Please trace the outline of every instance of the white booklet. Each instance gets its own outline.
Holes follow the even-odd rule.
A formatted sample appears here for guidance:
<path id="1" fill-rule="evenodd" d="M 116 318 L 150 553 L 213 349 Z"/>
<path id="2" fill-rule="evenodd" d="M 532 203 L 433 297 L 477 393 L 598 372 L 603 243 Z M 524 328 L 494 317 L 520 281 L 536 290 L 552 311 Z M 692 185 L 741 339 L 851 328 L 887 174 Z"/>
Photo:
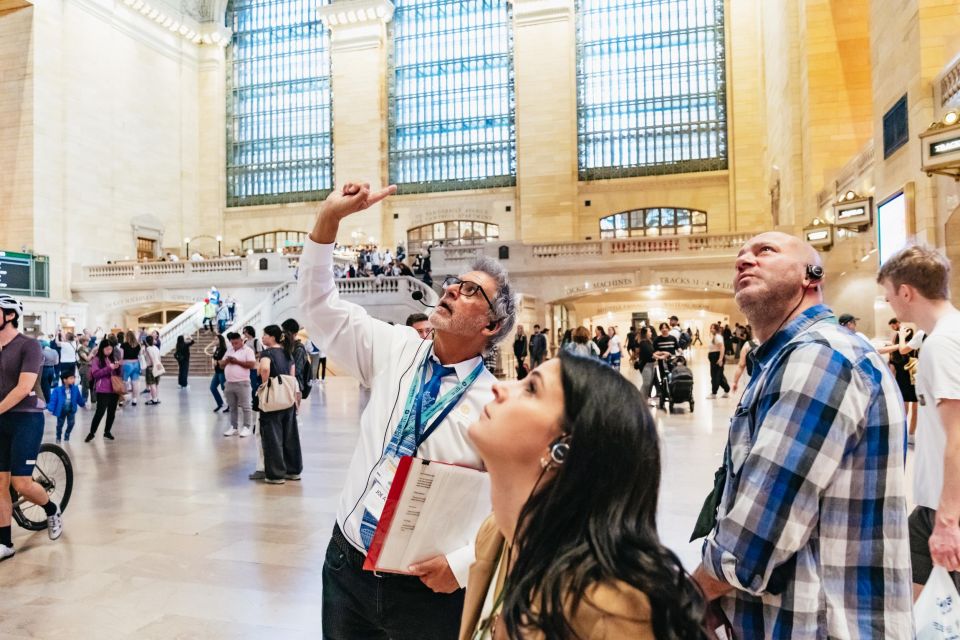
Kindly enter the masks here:
<path id="1" fill-rule="evenodd" d="M 379 572 L 409 574 L 410 565 L 441 555 L 445 555 L 474 542 L 479 528 L 491 511 L 489 478 L 487 473 L 469 468 L 405 456 L 400 460 L 363 568 Z"/>

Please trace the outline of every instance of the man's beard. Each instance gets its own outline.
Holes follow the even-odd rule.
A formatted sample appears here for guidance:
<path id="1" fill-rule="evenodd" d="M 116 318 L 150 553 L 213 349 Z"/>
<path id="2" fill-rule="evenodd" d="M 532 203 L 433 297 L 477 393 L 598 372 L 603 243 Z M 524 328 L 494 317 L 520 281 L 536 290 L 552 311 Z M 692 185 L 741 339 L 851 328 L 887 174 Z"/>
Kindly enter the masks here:
<path id="1" fill-rule="evenodd" d="M 436 310 L 430 315 L 429 320 L 434 330 L 461 336 L 475 336 L 486 326 L 483 318 L 475 317 L 461 313 L 455 314 L 448 310 L 448 315 L 440 315 Z"/>
<path id="2" fill-rule="evenodd" d="M 796 303 L 797 293 L 794 288 L 787 286 L 786 282 L 781 286 L 773 286 L 762 292 L 753 292 L 742 295 L 740 291 L 735 296 L 735 301 L 738 307 L 744 314 L 750 324 L 758 326 L 768 325 L 781 320 L 789 307 Z"/>

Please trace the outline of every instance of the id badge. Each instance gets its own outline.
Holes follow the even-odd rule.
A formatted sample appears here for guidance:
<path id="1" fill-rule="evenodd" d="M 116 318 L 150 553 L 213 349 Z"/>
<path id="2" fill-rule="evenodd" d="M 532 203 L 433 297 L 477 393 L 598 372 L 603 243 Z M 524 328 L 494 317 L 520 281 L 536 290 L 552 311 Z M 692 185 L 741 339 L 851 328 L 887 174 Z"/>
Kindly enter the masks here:
<path id="1" fill-rule="evenodd" d="M 370 513 L 373 517 L 379 520 L 382 514 L 398 465 L 398 459 L 394 456 L 388 456 L 380 464 L 374 477 L 374 480 L 363 502 L 364 509 Z"/>

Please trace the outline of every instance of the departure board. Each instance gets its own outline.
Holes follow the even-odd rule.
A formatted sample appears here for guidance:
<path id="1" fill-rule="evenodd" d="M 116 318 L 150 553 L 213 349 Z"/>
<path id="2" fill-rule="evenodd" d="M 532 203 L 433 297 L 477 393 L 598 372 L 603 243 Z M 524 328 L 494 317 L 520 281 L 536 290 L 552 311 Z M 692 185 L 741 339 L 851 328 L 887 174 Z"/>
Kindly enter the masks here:
<path id="1" fill-rule="evenodd" d="M 6 251 L 0 251 L 0 292 L 9 294 L 36 297 L 48 297 L 49 291 L 48 260 L 46 256 L 38 256 L 30 254 Z"/>

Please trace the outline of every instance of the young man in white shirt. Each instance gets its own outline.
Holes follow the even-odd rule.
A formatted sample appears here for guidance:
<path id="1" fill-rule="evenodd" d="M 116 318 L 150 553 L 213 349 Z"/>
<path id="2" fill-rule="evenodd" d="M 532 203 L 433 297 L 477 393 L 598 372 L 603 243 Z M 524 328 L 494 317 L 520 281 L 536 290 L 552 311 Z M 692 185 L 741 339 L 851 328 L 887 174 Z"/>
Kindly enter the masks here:
<path id="1" fill-rule="evenodd" d="M 494 261 L 478 262 L 474 270 L 448 282 L 444 294 L 430 318 L 435 340 L 424 340 L 413 328 L 396 326 L 371 318 L 363 308 L 340 299 L 333 277 L 333 246 L 341 219 L 372 206 L 395 192 L 395 185 L 373 193 L 368 185 L 349 184 L 332 192 L 320 207 L 315 226 L 304 246 L 299 275 L 300 316 L 313 339 L 342 370 L 370 388 L 370 399 L 361 416 L 359 442 L 351 460 L 323 570 L 323 633 L 326 640 L 384 639 L 399 640 L 441 640 L 457 637 L 468 570 L 474 559 L 473 543 L 411 566 L 411 575 L 378 574 L 361 569 L 383 506 L 383 496 L 394 479 L 390 464 L 403 454 L 481 469 L 482 460 L 467 436 L 467 427 L 479 418 L 486 403 L 492 401 L 494 377 L 483 366 L 482 354 L 513 330 L 516 305 L 504 270 Z M 429 419 L 413 427 L 408 417 L 418 405 Z M 449 522 L 446 527 L 463 529 L 463 540 L 474 539 L 467 523 Z"/>
<path id="2" fill-rule="evenodd" d="M 918 411 L 914 472 L 914 499 L 916 506 L 909 519 L 914 592 L 917 597 L 935 565 L 940 565 L 951 571 L 955 582 L 960 583 L 960 503 L 960 312 L 949 302 L 950 262 L 936 250 L 920 246 L 910 246 L 895 254 L 884 263 L 878 275 L 878 282 L 884 287 L 886 298 L 899 320 L 916 324 L 927 336 L 920 353 L 916 384 Z"/>

